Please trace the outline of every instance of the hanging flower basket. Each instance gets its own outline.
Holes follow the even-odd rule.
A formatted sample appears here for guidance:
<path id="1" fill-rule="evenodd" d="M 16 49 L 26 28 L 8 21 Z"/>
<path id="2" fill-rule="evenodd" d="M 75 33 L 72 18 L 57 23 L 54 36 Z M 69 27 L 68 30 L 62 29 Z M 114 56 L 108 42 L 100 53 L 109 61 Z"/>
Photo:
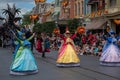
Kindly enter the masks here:
<path id="1" fill-rule="evenodd" d="M 91 17 L 94 18 L 96 14 L 95 12 L 92 12 Z"/>
<path id="2" fill-rule="evenodd" d="M 32 14 L 31 16 L 30 14 L 30 19 L 33 20 L 37 19 L 39 15 L 37 14 Z"/>
<path id="3" fill-rule="evenodd" d="M 62 2 L 62 6 L 65 7 L 68 5 L 68 1 L 66 0 Z"/>
<path id="4" fill-rule="evenodd" d="M 120 23 L 120 19 L 114 19 L 115 24 L 119 25 Z"/>
<path id="5" fill-rule="evenodd" d="M 97 13 L 98 16 L 101 16 L 102 12 L 102 11 L 99 10 Z"/>
<path id="6" fill-rule="evenodd" d="M 77 33 L 81 34 L 85 33 L 85 27 L 83 26 L 79 26 L 77 29 Z"/>
<path id="7" fill-rule="evenodd" d="M 47 0 L 35 0 L 36 3 L 41 2 L 42 3 L 46 1 Z"/>
<path id="8" fill-rule="evenodd" d="M 106 10 L 105 9 L 104 14 L 108 14 L 108 10 Z"/>
<path id="9" fill-rule="evenodd" d="M 53 31 L 54 34 L 59 34 L 60 32 L 61 31 L 57 28 L 56 27 Z"/>

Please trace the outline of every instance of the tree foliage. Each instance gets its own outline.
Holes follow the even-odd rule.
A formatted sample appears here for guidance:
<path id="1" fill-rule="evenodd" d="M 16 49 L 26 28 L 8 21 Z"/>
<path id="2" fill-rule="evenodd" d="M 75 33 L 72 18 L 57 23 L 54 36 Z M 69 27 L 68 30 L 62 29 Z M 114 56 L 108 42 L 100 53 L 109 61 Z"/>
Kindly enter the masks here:
<path id="1" fill-rule="evenodd" d="M 70 31 L 73 32 L 76 30 L 79 24 L 79 20 L 77 19 L 71 19 L 73 20 L 68 20 L 68 26 Z"/>
<path id="2" fill-rule="evenodd" d="M 40 33 L 41 32 L 52 33 L 54 28 L 56 27 L 54 21 L 50 21 L 52 22 L 46 22 L 41 24 L 39 23 L 35 24 L 34 29 L 33 27 L 34 32 Z"/>
<path id="3" fill-rule="evenodd" d="M 6 22 L 8 20 L 7 24 L 8 23 L 9 26 L 13 26 L 14 25 L 14 21 L 17 21 L 21 19 L 21 17 L 16 17 L 16 14 L 20 15 L 18 14 L 21 13 L 20 8 L 16 8 L 15 3 L 12 8 L 8 5 L 10 4 L 7 4 L 7 9 L 3 9 L 3 10 L 2 14 L 6 14 L 4 15 L 8 16 L 8 19 L 6 19 Z"/>
<path id="4" fill-rule="evenodd" d="M 27 14 L 23 15 L 22 23 L 23 22 L 22 24 L 24 25 L 27 25 L 31 23 L 31 20 L 29 16 L 31 15 L 28 14 Z"/>

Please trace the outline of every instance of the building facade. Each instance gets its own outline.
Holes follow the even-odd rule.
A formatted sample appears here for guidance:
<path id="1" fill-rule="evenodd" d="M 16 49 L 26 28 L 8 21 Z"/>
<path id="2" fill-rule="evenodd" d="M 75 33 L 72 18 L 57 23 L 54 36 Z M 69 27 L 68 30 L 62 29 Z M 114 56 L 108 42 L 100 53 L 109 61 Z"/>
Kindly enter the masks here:
<path id="1" fill-rule="evenodd" d="M 118 34 L 120 33 L 120 0 L 105 0 L 106 5 L 105 8 L 108 12 L 109 13 L 105 15 L 108 21 L 108 23 L 113 30 Z"/>
<path id="2" fill-rule="evenodd" d="M 88 17 L 86 18 L 90 20 L 90 24 L 87 24 L 86 29 L 91 30 L 102 29 L 106 29 L 108 23 L 109 27 L 109 28 L 113 29 L 117 34 L 120 32 L 120 22 L 119 24 L 120 16 L 120 0 L 89 0 L 88 3 L 88 4 L 90 8 L 90 13 Z"/>
<path id="3" fill-rule="evenodd" d="M 38 2 L 37 1 L 35 8 L 34 6 L 33 10 L 31 14 L 38 14 L 39 16 L 39 23 L 47 22 L 52 20 L 51 15 L 51 14 L 54 10 L 54 3 Z"/>
<path id="4" fill-rule="evenodd" d="M 52 14 L 52 20 L 54 21 L 59 19 L 60 11 L 60 7 L 61 3 L 60 5 L 60 0 L 55 0 L 55 5 L 54 10 Z"/>
<path id="5" fill-rule="evenodd" d="M 61 21 L 62 25 L 65 21 L 76 18 L 79 19 L 81 17 L 83 17 L 85 21 L 86 27 L 86 29 L 91 30 L 101 29 L 105 29 L 107 24 L 109 24 L 112 29 L 117 33 L 119 33 L 120 31 L 120 0 L 55 0 L 55 2 L 51 4 L 52 3 L 40 3 L 36 4 L 36 7 L 34 12 L 40 14 L 40 19 L 39 19 L 41 23 L 44 22 L 53 20 L 57 20 Z M 44 15 L 48 12 L 50 12 L 51 15 L 46 15 L 48 16 Z M 54 3 L 54 7 L 53 5 Z"/>
<path id="6" fill-rule="evenodd" d="M 88 15 L 86 14 L 85 18 L 86 22 L 89 21 L 88 25 L 87 23 L 86 25 L 86 29 L 89 30 L 101 30 L 105 28 L 107 20 L 106 21 L 104 14 L 105 16 L 105 7 L 106 3 L 105 5 L 105 0 L 89 0 L 87 5 L 89 6 L 89 10 Z"/>
<path id="7" fill-rule="evenodd" d="M 84 8 L 83 12 L 84 10 L 84 15 L 86 15 L 90 13 L 90 9 L 88 4 L 89 0 L 84 0 Z"/>
<path id="8" fill-rule="evenodd" d="M 84 0 L 63 0 L 61 1 L 61 5 L 60 9 L 61 7 L 60 13 L 61 11 L 60 15 L 60 19 L 68 19 L 79 18 L 79 17 L 84 15 Z M 63 5 L 65 2 L 66 1 L 66 5 Z"/>

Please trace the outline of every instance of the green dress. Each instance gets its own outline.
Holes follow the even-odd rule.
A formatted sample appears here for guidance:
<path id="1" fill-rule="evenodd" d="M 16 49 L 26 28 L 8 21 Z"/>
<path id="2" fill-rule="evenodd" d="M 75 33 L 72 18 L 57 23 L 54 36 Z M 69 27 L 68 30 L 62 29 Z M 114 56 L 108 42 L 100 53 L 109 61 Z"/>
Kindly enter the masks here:
<path id="1" fill-rule="evenodd" d="M 24 75 L 36 73 L 38 72 L 37 64 L 34 57 L 30 48 L 31 48 L 31 43 L 28 41 L 30 40 L 34 37 L 32 36 L 28 39 L 24 39 L 22 40 L 18 38 L 16 38 L 20 45 L 20 46 L 17 52 L 16 53 L 15 57 L 10 68 L 10 74 L 17 75 Z"/>

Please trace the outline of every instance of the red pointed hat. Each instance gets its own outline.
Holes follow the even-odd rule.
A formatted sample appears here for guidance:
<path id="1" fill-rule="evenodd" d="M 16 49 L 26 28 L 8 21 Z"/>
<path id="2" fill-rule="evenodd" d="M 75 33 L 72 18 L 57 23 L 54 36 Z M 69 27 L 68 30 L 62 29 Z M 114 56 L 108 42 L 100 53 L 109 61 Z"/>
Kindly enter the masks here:
<path id="1" fill-rule="evenodd" d="M 66 32 L 64 33 L 69 34 L 70 34 L 70 30 L 69 32 L 68 27 L 66 27 Z"/>

